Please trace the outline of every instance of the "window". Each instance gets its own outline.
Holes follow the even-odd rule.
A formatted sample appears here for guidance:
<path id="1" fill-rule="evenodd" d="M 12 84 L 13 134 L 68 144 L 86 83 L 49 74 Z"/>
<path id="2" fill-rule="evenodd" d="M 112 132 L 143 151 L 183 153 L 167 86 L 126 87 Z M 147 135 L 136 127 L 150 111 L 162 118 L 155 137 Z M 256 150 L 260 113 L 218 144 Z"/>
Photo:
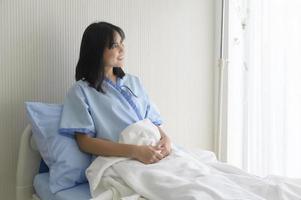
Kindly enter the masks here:
<path id="1" fill-rule="evenodd" d="M 301 151 L 301 64 L 299 60 L 301 56 L 301 1 L 297 0 L 228 0 L 228 43 L 227 47 L 229 63 L 227 70 L 227 89 L 228 93 L 227 104 L 227 154 L 228 162 L 243 168 L 252 173 L 262 176 L 272 174 L 293 177 L 301 177 L 301 159 L 299 155 Z"/>

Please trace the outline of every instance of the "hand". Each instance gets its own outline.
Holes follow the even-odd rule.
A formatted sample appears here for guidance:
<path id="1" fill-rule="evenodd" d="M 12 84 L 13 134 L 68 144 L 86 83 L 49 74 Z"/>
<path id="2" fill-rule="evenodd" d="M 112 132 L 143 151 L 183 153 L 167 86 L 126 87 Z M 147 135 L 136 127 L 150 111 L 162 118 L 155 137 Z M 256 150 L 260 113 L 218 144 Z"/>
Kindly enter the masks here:
<path id="1" fill-rule="evenodd" d="M 162 136 L 160 140 L 156 146 L 159 149 L 161 149 L 161 153 L 163 156 L 164 157 L 168 156 L 170 154 L 171 150 L 171 141 L 167 135 L 163 135 L 165 136 Z"/>
<path id="2" fill-rule="evenodd" d="M 155 163 L 159 161 L 163 158 L 163 155 L 161 153 L 162 149 L 155 146 L 145 145 L 140 145 L 142 146 L 137 146 L 137 147 L 133 153 L 133 157 L 137 160 L 141 162 L 146 164 L 150 164 Z"/>

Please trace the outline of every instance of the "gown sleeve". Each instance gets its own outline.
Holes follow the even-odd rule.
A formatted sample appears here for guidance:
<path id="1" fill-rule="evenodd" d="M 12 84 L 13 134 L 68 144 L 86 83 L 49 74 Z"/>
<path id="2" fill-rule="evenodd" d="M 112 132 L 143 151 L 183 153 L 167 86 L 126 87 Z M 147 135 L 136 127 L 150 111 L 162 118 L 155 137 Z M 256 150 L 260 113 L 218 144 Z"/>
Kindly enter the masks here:
<path id="1" fill-rule="evenodd" d="M 155 103 L 152 102 L 147 93 L 143 85 L 139 79 L 139 82 L 141 86 L 142 90 L 144 94 L 147 106 L 146 109 L 145 118 L 147 118 L 151 120 L 154 125 L 159 126 L 163 124 L 163 120 L 159 111 L 159 110 L 155 104 Z"/>
<path id="2" fill-rule="evenodd" d="M 94 137 L 96 136 L 96 133 L 94 123 L 92 117 L 90 113 L 90 107 L 85 97 L 84 92 L 80 85 L 76 84 L 74 86 L 69 89 L 65 98 L 60 123 L 59 132 L 60 134 L 65 136 L 74 137 L 75 133 L 76 132 L 77 132 L 88 135 Z"/>

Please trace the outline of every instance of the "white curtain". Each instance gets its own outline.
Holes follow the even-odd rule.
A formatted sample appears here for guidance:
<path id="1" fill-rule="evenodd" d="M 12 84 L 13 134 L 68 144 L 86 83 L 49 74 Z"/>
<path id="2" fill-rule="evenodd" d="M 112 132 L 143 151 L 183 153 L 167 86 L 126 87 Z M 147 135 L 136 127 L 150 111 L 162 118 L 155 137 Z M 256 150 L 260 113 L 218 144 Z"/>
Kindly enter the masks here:
<path id="1" fill-rule="evenodd" d="M 229 49 L 230 55 L 234 61 L 243 60 L 240 62 L 232 62 L 230 57 L 229 72 L 229 91 L 241 83 L 240 90 L 234 90 L 239 98 L 241 95 L 241 101 L 236 102 L 236 107 L 237 111 L 233 111 L 235 106 L 229 107 L 229 111 L 228 120 L 230 125 L 228 129 L 229 135 L 228 139 L 231 149 L 228 154 L 230 159 L 234 160 L 235 149 L 242 153 L 237 156 L 241 159 L 240 165 L 250 172 L 262 176 L 270 174 L 301 178 L 301 0 L 237 0 L 231 2 L 237 4 L 239 9 L 228 10 L 235 13 L 242 25 L 242 33 L 234 38 L 230 38 L 230 40 L 241 40 L 239 48 L 244 52 L 235 56 L 233 53 L 236 47 L 229 45 Z M 231 106 L 236 98 L 231 95 L 229 99 L 229 105 Z M 237 126 L 232 126 L 238 122 L 243 126 L 237 130 Z M 242 69 L 242 73 L 233 72 L 238 69 Z M 236 143 L 230 142 L 237 140 L 237 136 L 239 139 L 240 143 Z M 231 33 L 231 17 L 229 23 L 229 30 Z M 239 80 L 241 81 L 234 84 L 233 80 Z M 240 133 L 235 135 L 233 132 Z"/>

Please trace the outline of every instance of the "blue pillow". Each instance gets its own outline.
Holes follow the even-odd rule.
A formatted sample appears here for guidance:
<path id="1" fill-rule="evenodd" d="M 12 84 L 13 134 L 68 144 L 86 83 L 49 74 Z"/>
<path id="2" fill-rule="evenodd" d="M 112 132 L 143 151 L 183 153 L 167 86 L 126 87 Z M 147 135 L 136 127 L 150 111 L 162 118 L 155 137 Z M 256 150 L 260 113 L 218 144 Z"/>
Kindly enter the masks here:
<path id="1" fill-rule="evenodd" d="M 75 139 L 63 136 L 58 133 L 59 126 L 63 105 L 53 104 L 48 104 L 37 102 L 25 102 L 28 117 L 32 126 L 33 137 L 36 143 L 42 157 L 49 168 L 50 177 L 49 178 L 49 186 L 52 193 L 55 193 L 64 189 L 70 188 L 87 181 L 85 174 L 85 170 L 91 164 L 91 155 L 81 152 Z"/>

